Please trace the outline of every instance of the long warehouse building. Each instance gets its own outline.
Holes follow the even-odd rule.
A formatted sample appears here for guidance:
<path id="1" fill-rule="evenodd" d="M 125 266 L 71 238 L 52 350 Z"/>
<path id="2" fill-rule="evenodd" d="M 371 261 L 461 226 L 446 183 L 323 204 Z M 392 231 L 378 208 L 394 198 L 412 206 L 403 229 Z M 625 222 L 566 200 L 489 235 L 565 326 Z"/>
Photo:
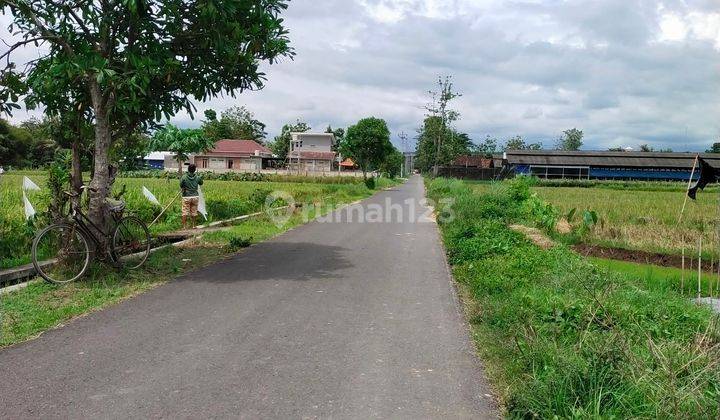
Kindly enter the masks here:
<path id="1" fill-rule="evenodd" d="M 537 150 L 514 150 L 505 152 L 502 156 L 502 165 L 518 174 L 532 175 L 548 179 L 590 179 L 613 180 L 641 180 L 676 181 L 689 179 L 697 153 L 654 152 L 576 151 Z M 720 169 L 720 154 L 701 153 L 698 155 L 715 168 Z"/>

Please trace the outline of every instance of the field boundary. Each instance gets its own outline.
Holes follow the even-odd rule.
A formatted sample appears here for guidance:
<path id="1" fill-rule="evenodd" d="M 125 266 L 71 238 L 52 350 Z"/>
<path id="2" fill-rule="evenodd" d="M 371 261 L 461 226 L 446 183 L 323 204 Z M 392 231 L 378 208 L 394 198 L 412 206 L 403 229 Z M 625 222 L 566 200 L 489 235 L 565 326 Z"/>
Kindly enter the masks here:
<path id="1" fill-rule="evenodd" d="M 683 268 L 682 255 L 677 255 L 667 254 L 621 248 L 587 244 L 578 244 L 570 247 L 579 254 L 586 257 L 595 257 L 630 262 L 655 265 L 664 267 Z M 702 267 L 703 271 L 710 271 L 717 268 L 717 264 L 711 265 L 712 261 L 703 258 Z M 697 262 L 697 255 L 686 255 L 684 268 L 689 268 L 693 262 Z M 693 266 L 697 269 L 697 264 Z"/>

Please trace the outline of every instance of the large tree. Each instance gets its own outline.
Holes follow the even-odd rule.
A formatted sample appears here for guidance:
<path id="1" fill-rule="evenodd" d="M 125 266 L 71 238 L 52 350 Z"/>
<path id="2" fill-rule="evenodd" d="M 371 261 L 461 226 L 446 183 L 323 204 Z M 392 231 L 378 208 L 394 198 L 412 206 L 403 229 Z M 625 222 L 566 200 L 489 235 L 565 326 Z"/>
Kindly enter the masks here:
<path id="1" fill-rule="evenodd" d="M 364 179 L 367 179 L 367 171 L 376 169 L 384 162 L 387 157 L 395 149 L 390 141 L 390 132 L 385 121 L 374 117 L 371 117 L 362 119 L 355 125 L 348 127 L 344 140 L 340 147 L 340 151 L 343 157 L 350 157 L 362 170 Z"/>
<path id="2" fill-rule="evenodd" d="M 308 124 L 298 119 L 295 123 L 290 123 L 283 125 L 280 134 L 274 138 L 274 141 L 270 144 L 270 148 L 277 157 L 284 158 L 288 156 L 290 145 L 292 138 L 291 134 L 293 133 L 308 132 L 311 128 Z"/>
<path id="3" fill-rule="evenodd" d="M 183 109 L 192 115 L 194 108 L 190 97 L 203 100 L 223 92 L 232 96 L 245 90 L 262 88 L 265 78 L 259 67 L 261 61 L 273 62 L 292 53 L 280 13 L 287 8 L 287 0 L 216 0 L 212 1 L 140 0 L 110 1 L 0 0 L 1 11 L 12 14 L 11 31 L 22 38 L 0 56 L 8 64 L 0 75 L 3 85 L 0 89 L 0 110 L 9 111 L 18 94 L 25 95 L 25 103 L 30 109 L 41 104 L 49 115 L 57 115 L 73 109 L 88 116 L 94 130 L 93 159 L 94 170 L 91 182 L 89 215 L 94 222 L 103 224 L 109 219 L 104 202 L 109 193 L 114 171 L 110 170 L 110 150 L 113 143 L 139 127 L 144 130 L 162 118 L 168 119 Z M 38 59 L 30 61 L 21 73 L 9 57 L 22 46 L 43 44 Z"/>
<path id="4" fill-rule="evenodd" d="M 450 163 L 458 156 L 470 154 L 474 146 L 468 135 L 457 131 L 443 124 L 440 116 L 429 116 L 424 120 L 423 124 L 419 130 L 416 143 L 416 163 L 422 172 L 427 172 L 434 169 L 435 165 L 446 165 Z M 440 149 L 436 148 L 440 143 Z"/>
<path id="5" fill-rule="evenodd" d="M 431 103 L 425 107 L 428 113 L 427 116 L 437 118 L 440 124 L 439 128 L 435 133 L 435 152 L 433 166 L 433 176 L 437 176 L 439 167 L 442 163 L 443 151 L 443 143 L 447 137 L 448 127 L 455 121 L 459 119 L 460 113 L 450 108 L 450 102 L 463 95 L 454 91 L 452 79 L 449 75 L 444 78 L 438 78 L 437 84 L 438 90 L 429 92 L 432 98 Z"/>

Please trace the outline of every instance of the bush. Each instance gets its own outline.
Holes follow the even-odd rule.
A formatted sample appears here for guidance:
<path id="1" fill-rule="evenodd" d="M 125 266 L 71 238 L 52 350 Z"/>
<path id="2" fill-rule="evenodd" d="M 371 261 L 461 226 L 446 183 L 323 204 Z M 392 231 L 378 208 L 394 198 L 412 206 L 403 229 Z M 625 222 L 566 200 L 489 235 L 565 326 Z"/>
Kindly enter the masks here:
<path id="1" fill-rule="evenodd" d="M 228 245 L 231 250 L 235 251 L 240 249 L 245 248 L 250 246 L 252 242 L 252 237 L 248 238 L 241 236 L 234 236 L 229 239 L 229 243 Z"/>
<path id="2" fill-rule="evenodd" d="M 376 188 L 376 184 L 375 179 L 374 177 L 370 177 L 365 180 L 365 185 L 368 189 L 373 190 Z"/>

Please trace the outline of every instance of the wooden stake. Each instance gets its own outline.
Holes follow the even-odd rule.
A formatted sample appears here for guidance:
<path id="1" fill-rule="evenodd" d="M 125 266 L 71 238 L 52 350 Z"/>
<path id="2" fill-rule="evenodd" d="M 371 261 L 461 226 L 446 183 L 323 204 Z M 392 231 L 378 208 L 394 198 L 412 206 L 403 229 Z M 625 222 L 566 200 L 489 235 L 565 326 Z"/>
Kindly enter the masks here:
<path id="1" fill-rule="evenodd" d="M 701 286 L 702 264 L 702 238 L 701 236 L 699 240 L 698 257 L 698 276 L 697 285 L 698 287 L 697 292 L 697 297 L 700 298 L 701 296 Z"/>
<path id="2" fill-rule="evenodd" d="M 684 290 L 685 270 L 685 250 L 684 241 L 683 243 L 682 253 L 681 274 L 681 285 L 680 283 L 681 289 L 681 294 L 684 294 Z"/>

